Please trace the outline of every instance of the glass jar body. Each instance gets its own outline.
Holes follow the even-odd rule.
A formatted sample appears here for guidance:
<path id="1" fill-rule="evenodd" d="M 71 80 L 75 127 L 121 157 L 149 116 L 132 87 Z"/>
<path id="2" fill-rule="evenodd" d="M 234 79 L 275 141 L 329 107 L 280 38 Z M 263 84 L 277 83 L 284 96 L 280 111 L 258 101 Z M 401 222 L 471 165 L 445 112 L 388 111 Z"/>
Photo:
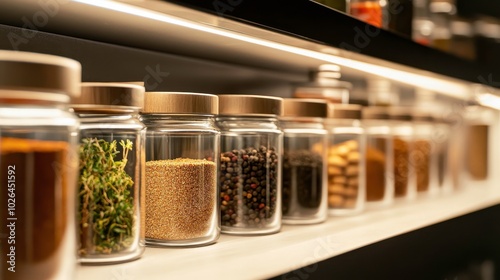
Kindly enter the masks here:
<path id="1" fill-rule="evenodd" d="M 141 119 L 147 127 L 146 144 L 146 242 L 153 245 L 166 246 L 197 246 L 215 243 L 220 235 L 220 226 L 217 201 L 217 177 L 220 131 L 215 127 L 213 116 L 188 115 L 170 115 L 149 114 L 142 115 Z"/>
<path id="2" fill-rule="evenodd" d="M 411 159 L 411 152 L 413 149 L 413 141 L 414 133 L 412 124 L 408 121 L 392 121 L 393 157 L 393 164 L 394 170 L 393 174 L 394 182 L 395 199 L 405 199 L 410 200 L 416 198 L 416 188 L 415 169 Z"/>
<path id="3" fill-rule="evenodd" d="M 76 149 L 78 120 L 65 106 L 47 105 L 1 105 L 0 110 L 0 175 L 6 185 L 0 192 L 0 201 L 3 206 L 0 210 L 1 224 L 0 235 L 10 237 L 9 247 L 3 245 L 1 250 L 2 260 L 7 267 L 0 272 L 0 279 L 31 279 L 35 274 L 38 279 L 73 279 L 76 266 L 75 243 L 76 177 L 78 160 Z M 14 256 L 14 265 L 8 262 L 13 260 L 4 258 L 9 254 Z"/>
<path id="4" fill-rule="evenodd" d="M 365 185 L 365 145 L 366 141 L 363 128 L 362 128 L 359 120 L 333 119 L 326 120 L 326 126 L 328 130 L 328 191 L 328 196 L 329 214 L 335 216 L 356 214 L 362 212 L 365 207 L 366 192 Z"/>
<path id="5" fill-rule="evenodd" d="M 327 217 L 327 172 L 326 162 L 327 132 L 324 128 L 322 119 L 306 118 L 296 118 L 293 120 L 288 118 L 281 121 L 281 123 L 284 134 L 284 147 L 282 182 L 282 195 L 283 223 L 290 224 L 306 224 L 319 223 L 325 221 Z"/>
<path id="6" fill-rule="evenodd" d="M 414 137 L 413 144 L 410 156 L 411 164 L 415 171 L 416 189 L 418 195 L 434 194 L 437 192 L 438 182 L 438 172 L 436 146 L 436 142 L 433 125 L 431 123 L 422 121 L 414 121 Z"/>
<path id="7" fill-rule="evenodd" d="M 219 175 L 220 192 L 219 197 L 221 208 L 222 232 L 233 234 L 269 234 L 278 232 L 281 228 L 282 209 L 281 175 L 283 135 L 276 118 L 268 117 L 222 117 L 217 117 L 217 124 L 221 130 L 221 152 L 220 156 L 221 164 Z"/>
<path id="8" fill-rule="evenodd" d="M 367 120 L 363 122 L 366 134 L 366 152 L 365 156 L 366 168 L 365 185 L 366 183 L 366 196 L 367 206 L 371 208 L 384 207 L 393 203 L 394 199 L 393 151 L 393 141 L 391 133 L 391 128 L 387 121 L 377 120 Z"/>
<path id="9" fill-rule="evenodd" d="M 79 190 L 79 215 L 79 258 L 82 263 L 113 263 L 134 260 L 141 256 L 145 248 L 144 225 L 145 214 L 144 195 L 144 169 L 145 157 L 144 153 L 145 127 L 139 120 L 137 115 L 127 114 L 78 113 L 81 123 L 79 153 L 80 157 Z"/>

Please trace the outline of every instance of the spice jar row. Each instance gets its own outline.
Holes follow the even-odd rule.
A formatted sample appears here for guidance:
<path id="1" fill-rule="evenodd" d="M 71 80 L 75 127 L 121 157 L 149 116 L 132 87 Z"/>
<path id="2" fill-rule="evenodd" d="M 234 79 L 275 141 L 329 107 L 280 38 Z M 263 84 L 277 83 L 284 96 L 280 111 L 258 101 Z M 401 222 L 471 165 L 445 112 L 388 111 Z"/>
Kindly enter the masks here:
<path id="1" fill-rule="evenodd" d="M 25 279 L 34 274 L 43 279 L 71 279 L 76 256 L 85 264 L 124 262 L 140 258 L 147 244 L 154 246 L 197 246 L 215 243 L 221 232 L 239 235 L 279 233 L 282 223 L 311 224 L 325 221 L 328 215 L 358 214 L 368 205 L 388 206 L 397 198 L 411 198 L 451 183 L 452 168 L 448 168 L 448 122 L 437 123 L 430 116 L 420 113 L 411 113 L 406 109 L 373 107 L 363 108 L 347 104 L 331 104 L 315 99 L 284 99 L 276 97 L 249 95 L 219 95 L 179 92 L 146 92 L 142 86 L 123 83 L 80 83 L 80 63 L 66 58 L 18 52 L 0 51 L 0 173 L 7 187 L 0 192 L 4 207 L 0 211 L 0 236 L 11 236 L 12 246 L 1 252 L 1 263 L 22 267 L 13 277 L 5 268 L 0 273 L 2 279 Z M 438 142 L 432 137 L 438 126 L 447 134 Z M 50 73 L 50 79 L 26 80 L 25 76 L 40 77 L 41 73 Z"/>

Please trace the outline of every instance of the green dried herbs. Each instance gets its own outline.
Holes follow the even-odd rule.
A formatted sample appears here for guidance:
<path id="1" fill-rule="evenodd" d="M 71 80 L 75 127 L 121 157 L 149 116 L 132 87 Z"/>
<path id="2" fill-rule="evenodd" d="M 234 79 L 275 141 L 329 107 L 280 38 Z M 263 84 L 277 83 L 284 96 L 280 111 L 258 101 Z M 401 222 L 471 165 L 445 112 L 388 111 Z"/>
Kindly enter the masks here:
<path id="1" fill-rule="evenodd" d="M 122 148 L 122 159 L 118 161 L 117 157 L 120 153 L 117 149 L 117 140 L 110 142 L 102 139 L 90 138 L 84 138 L 79 149 L 80 159 L 79 167 L 80 173 L 79 180 L 80 226 L 80 255 L 95 254 L 108 254 L 126 249 L 133 243 L 134 212 L 133 205 L 133 194 L 131 190 L 134 184 L 133 180 L 125 171 L 128 153 L 132 150 L 133 143 L 129 140 L 118 142 Z"/>

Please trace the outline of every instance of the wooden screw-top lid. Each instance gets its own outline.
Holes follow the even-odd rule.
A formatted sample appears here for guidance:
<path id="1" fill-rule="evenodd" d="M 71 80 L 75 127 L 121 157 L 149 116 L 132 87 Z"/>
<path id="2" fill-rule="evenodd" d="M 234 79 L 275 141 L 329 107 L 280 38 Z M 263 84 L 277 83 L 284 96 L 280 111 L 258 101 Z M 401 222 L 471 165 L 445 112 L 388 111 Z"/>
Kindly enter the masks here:
<path id="1" fill-rule="evenodd" d="M 198 93 L 178 92 L 145 92 L 144 106 L 141 112 L 143 114 L 189 114 L 212 115 L 218 114 L 219 108 L 218 97 L 215 95 Z"/>
<path id="2" fill-rule="evenodd" d="M 362 106 L 354 104 L 328 104 L 328 118 L 337 119 L 361 119 L 362 115 Z"/>
<path id="3" fill-rule="evenodd" d="M 72 107 L 76 112 L 114 112 L 137 111 L 144 106 L 144 87 L 139 85 L 124 83 L 94 83 L 88 82 L 82 84 L 80 97 L 71 99 Z"/>
<path id="4" fill-rule="evenodd" d="M 0 50 L 0 99 L 7 102 L 27 100 L 35 100 L 53 102 L 69 102 L 70 97 L 75 97 L 80 94 L 81 72 L 81 66 L 79 62 L 71 59 L 58 56 L 26 52 Z"/>
<path id="5" fill-rule="evenodd" d="M 222 95 L 219 95 L 219 101 L 220 115 L 249 116 L 281 116 L 283 113 L 283 99 L 278 97 L 251 95 L 226 94 Z"/>
<path id="6" fill-rule="evenodd" d="M 304 117 L 323 118 L 327 118 L 327 103 L 325 100 L 309 99 L 286 98 L 284 101 L 284 110 L 283 117 Z"/>

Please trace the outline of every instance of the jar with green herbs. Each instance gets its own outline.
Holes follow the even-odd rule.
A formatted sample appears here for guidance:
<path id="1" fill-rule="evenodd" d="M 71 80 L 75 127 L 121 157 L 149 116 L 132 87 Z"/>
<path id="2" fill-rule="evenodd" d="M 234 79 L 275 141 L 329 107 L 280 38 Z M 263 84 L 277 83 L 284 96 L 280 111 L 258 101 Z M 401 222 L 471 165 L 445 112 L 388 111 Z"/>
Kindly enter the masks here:
<path id="1" fill-rule="evenodd" d="M 362 212 L 365 207 L 365 199 L 366 195 L 365 182 L 365 139 L 364 130 L 361 124 L 361 106 L 350 104 L 329 104 L 328 111 L 328 117 L 325 123 L 328 133 L 328 198 L 329 214 L 333 216 L 353 215 Z"/>
<path id="2" fill-rule="evenodd" d="M 144 225 L 145 214 L 144 203 L 144 147 L 145 127 L 139 120 L 138 115 L 144 100 L 144 87 L 137 85 L 121 83 L 82 83 L 82 95 L 72 100 L 72 107 L 80 119 L 81 123 L 80 131 L 78 193 L 78 255 L 82 263 L 92 264 L 113 263 L 135 260 L 141 256 L 145 248 Z"/>
<path id="3" fill-rule="evenodd" d="M 324 222 L 327 217 L 327 190 L 326 161 L 327 131 L 324 127 L 324 120 L 327 115 L 327 103 L 323 100 L 288 98 L 284 100 L 284 115 L 280 118 L 284 136 L 284 148 L 282 180 L 282 201 L 283 223 L 288 224 L 310 224 Z"/>
<path id="4" fill-rule="evenodd" d="M 217 118 L 217 124 L 221 130 L 221 144 L 219 180 L 219 198 L 222 227 L 222 233 L 252 235 L 277 233 L 280 229 L 282 213 L 281 206 L 281 175 L 283 134 L 278 123 L 278 118 L 282 113 L 282 98 L 252 95 L 234 95 L 219 95 L 220 114 Z"/>
<path id="5" fill-rule="evenodd" d="M 77 261 L 75 251 L 76 234 L 75 229 L 77 155 L 76 154 L 77 135 L 79 122 L 75 115 L 71 113 L 68 106 L 70 98 L 80 94 L 81 65 L 76 61 L 56 56 L 23 52 L 5 51 L 1 50 L 0 55 L 0 228 L 0 279 L 5 280 L 47 279 L 56 280 L 73 279 Z"/>
<path id="6" fill-rule="evenodd" d="M 217 241 L 220 235 L 220 225 L 217 200 L 217 178 L 220 132 L 216 126 L 214 117 L 218 112 L 218 97 L 214 95 L 195 93 L 171 92 L 145 92 L 145 105 L 141 115 L 141 119 L 147 127 L 146 144 L 146 162 L 145 166 L 146 178 L 146 243 L 157 246 L 198 246 L 212 244 Z"/>

